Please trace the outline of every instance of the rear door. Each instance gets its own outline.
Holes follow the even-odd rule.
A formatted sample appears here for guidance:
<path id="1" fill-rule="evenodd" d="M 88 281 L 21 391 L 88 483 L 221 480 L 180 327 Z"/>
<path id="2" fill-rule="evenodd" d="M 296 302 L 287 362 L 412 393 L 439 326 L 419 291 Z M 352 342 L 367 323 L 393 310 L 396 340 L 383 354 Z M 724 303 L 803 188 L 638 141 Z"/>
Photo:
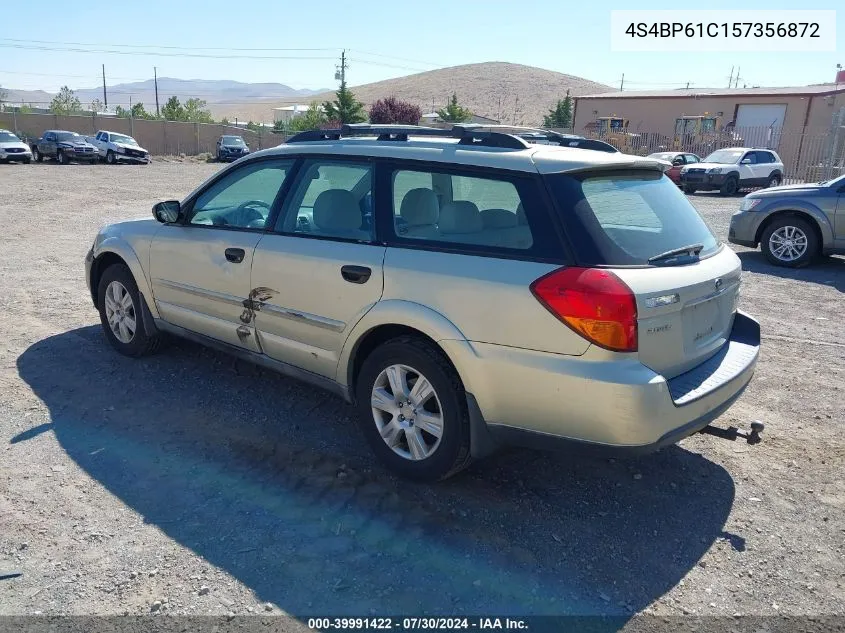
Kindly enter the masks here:
<path id="1" fill-rule="evenodd" d="M 351 329 L 381 297 L 383 289 L 383 266 L 385 247 L 376 242 L 372 218 L 374 163 L 366 159 L 341 159 L 335 158 L 306 158 L 302 163 L 272 234 L 265 235 L 256 248 L 252 267 L 251 288 L 262 295 L 255 317 L 261 348 L 270 357 L 332 379 L 336 377 L 338 358 Z"/>
<path id="2" fill-rule="evenodd" d="M 731 250 L 721 245 L 684 195 L 656 172 L 641 169 L 574 176 L 562 174 L 547 177 L 559 206 L 580 265 L 610 268 L 635 293 L 638 313 L 638 354 L 642 363 L 668 378 L 681 374 L 709 358 L 724 345 L 730 335 L 736 308 L 741 269 L 739 260 Z M 700 251 L 698 257 L 683 254 L 659 256 L 681 248 Z"/>

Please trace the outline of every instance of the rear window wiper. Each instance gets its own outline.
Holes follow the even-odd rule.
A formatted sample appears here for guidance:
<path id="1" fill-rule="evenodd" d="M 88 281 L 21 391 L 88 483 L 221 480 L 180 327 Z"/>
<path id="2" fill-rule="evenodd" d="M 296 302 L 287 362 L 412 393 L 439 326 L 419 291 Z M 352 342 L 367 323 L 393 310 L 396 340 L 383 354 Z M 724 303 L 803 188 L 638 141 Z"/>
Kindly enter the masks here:
<path id="1" fill-rule="evenodd" d="M 652 257 L 647 260 L 649 264 L 661 263 L 665 264 L 684 263 L 688 261 L 697 259 L 699 254 L 705 245 L 698 243 L 677 248 L 661 253 Z M 686 254 L 686 258 L 679 257 Z"/>

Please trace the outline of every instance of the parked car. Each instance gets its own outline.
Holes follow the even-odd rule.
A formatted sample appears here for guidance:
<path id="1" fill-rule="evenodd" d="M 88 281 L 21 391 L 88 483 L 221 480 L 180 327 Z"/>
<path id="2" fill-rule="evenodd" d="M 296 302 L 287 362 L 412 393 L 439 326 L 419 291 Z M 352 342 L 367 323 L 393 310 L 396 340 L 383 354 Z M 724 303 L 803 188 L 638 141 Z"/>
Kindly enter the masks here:
<path id="1" fill-rule="evenodd" d="M 211 345 L 336 393 L 358 406 L 360 428 L 379 459 L 399 474 L 424 481 L 445 478 L 505 443 L 549 448 L 573 441 L 631 452 L 655 450 L 704 429 L 736 400 L 752 378 L 760 347 L 758 322 L 736 309 L 741 272 L 739 258 L 715 237 L 687 199 L 662 173 L 666 163 L 641 157 L 576 148 L 533 145 L 515 135 L 466 129 L 417 131 L 415 127 L 360 125 L 299 134 L 277 148 L 261 151 L 222 170 L 181 201 L 164 201 L 153 206 L 154 220 L 119 223 L 100 229 L 86 258 L 86 279 L 107 340 L 118 352 L 135 358 L 155 351 L 166 332 Z"/>
<path id="2" fill-rule="evenodd" d="M 92 163 L 98 160 L 98 154 L 95 147 L 86 141 L 84 137 L 74 132 L 58 130 L 48 130 L 31 147 L 33 158 L 38 162 L 42 162 L 44 158 L 53 158 L 61 164 L 67 164 L 73 161 L 82 161 Z"/>
<path id="3" fill-rule="evenodd" d="M 775 187 L 749 194 L 743 200 L 739 211 L 732 216 L 729 231 L 729 242 L 755 248 L 759 245 L 766 258 L 775 265 L 791 267 L 800 267 L 808 264 L 821 254 L 845 254 L 845 175 L 834 179 L 815 183 Z"/>
<path id="4" fill-rule="evenodd" d="M 28 146 L 9 130 L 0 129 L 0 163 L 19 162 L 30 163 L 32 158 L 32 154 Z"/>
<path id="5" fill-rule="evenodd" d="M 663 160 L 671 163 L 671 168 L 664 173 L 675 183 L 680 185 L 680 173 L 682 168 L 686 165 L 696 164 L 701 162 L 701 158 L 697 155 L 693 153 L 683 152 L 676 152 L 658 152 L 648 155 L 648 158 Z"/>
<path id="6" fill-rule="evenodd" d="M 96 148 L 99 158 L 110 164 L 116 164 L 120 162 L 128 162 L 146 164 L 150 162 L 149 155 L 146 149 L 142 148 L 133 137 L 123 134 L 107 131 L 99 131 L 95 137 L 86 137 L 85 140 Z"/>
<path id="7" fill-rule="evenodd" d="M 217 148 L 216 153 L 217 160 L 222 162 L 235 160 L 250 153 L 249 147 L 241 136 L 225 135 L 219 138 L 216 145 Z"/>
<path id="8" fill-rule="evenodd" d="M 715 150 L 700 163 L 693 166 L 687 165 L 681 168 L 680 174 L 681 184 L 686 193 L 691 194 L 698 190 L 717 190 L 723 195 L 733 195 L 742 189 L 757 187 L 778 187 L 783 181 L 784 166 L 779 156 L 773 150 L 736 147 Z"/>

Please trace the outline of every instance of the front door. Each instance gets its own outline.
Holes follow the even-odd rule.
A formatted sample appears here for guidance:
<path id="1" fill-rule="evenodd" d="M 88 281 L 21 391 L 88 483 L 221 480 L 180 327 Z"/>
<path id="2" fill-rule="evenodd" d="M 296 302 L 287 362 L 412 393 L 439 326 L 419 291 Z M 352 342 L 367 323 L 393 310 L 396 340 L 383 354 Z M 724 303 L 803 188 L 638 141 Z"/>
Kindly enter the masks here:
<path id="1" fill-rule="evenodd" d="M 235 346 L 261 351 L 255 335 L 254 313 L 250 300 L 254 299 L 250 278 L 254 249 L 264 233 L 266 223 L 287 175 L 295 161 L 288 159 L 268 159 L 251 162 L 226 172 L 185 205 L 183 222 L 165 225 L 156 235 L 151 245 L 150 260 L 150 276 L 155 302 L 162 319 L 172 324 Z"/>
<path id="2" fill-rule="evenodd" d="M 744 187 L 755 186 L 757 182 L 756 163 L 757 163 L 756 152 L 752 151 L 748 151 L 742 158 L 738 166 L 740 185 Z"/>
<path id="3" fill-rule="evenodd" d="M 338 358 L 351 329 L 380 298 L 383 290 L 383 265 L 385 246 L 374 243 L 373 210 L 373 163 L 366 160 L 347 160 L 317 158 L 304 160 L 273 233 L 264 236 L 255 251 L 251 285 L 264 290 L 263 300 L 256 312 L 258 336 L 265 354 L 275 359 L 332 379 L 336 378 Z"/>

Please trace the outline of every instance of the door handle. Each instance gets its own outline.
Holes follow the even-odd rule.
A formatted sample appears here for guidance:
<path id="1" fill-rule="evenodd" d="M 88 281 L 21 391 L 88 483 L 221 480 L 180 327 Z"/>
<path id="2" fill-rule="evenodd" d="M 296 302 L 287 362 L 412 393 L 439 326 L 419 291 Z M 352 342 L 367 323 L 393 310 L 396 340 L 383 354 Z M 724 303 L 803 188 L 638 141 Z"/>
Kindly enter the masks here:
<path id="1" fill-rule="evenodd" d="M 228 261 L 234 263 L 240 263 L 244 260 L 245 254 L 244 249 L 238 248 L 227 248 L 225 251 L 225 256 Z"/>
<path id="2" fill-rule="evenodd" d="M 371 268 L 362 266 L 352 265 L 344 265 L 341 269 L 342 278 L 351 283 L 360 284 L 366 283 L 369 279 L 372 273 Z"/>

